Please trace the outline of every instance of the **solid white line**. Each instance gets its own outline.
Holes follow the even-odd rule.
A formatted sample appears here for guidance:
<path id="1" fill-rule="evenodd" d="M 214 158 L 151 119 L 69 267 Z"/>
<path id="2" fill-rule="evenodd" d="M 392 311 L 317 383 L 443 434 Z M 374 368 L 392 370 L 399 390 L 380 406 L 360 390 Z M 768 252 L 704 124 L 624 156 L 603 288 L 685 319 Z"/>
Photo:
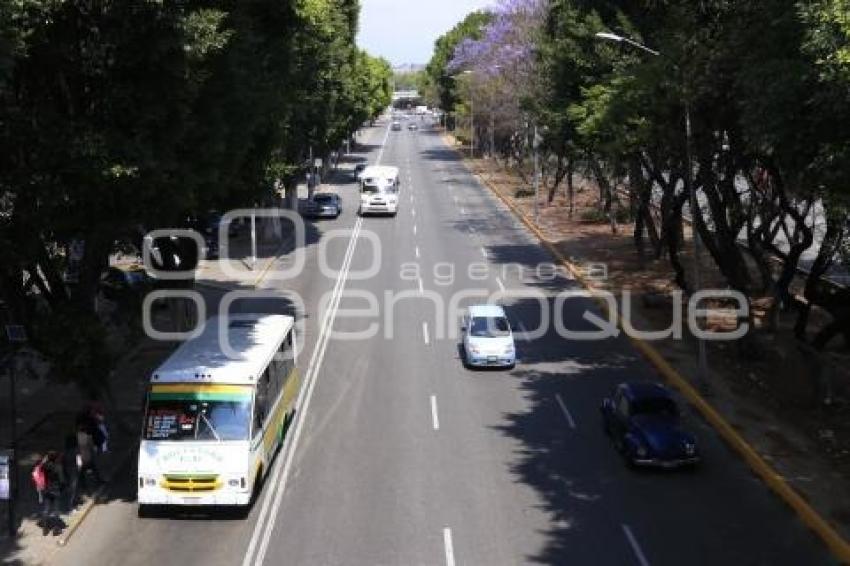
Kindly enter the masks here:
<path id="1" fill-rule="evenodd" d="M 423 336 L 425 344 L 429 344 L 430 342 L 428 328 L 428 326 L 426 322 L 422 322 L 423 332 Z"/>
<path id="2" fill-rule="evenodd" d="M 496 280 L 497 284 L 502 292 L 506 291 L 505 290 L 505 286 L 499 277 L 497 277 Z"/>
<path id="3" fill-rule="evenodd" d="M 378 154 L 375 163 L 376 165 L 380 163 L 390 132 L 390 128 L 388 124 L 388 126 Z"/>
<path id="4" fill-rule="evenodd" d="M 322 364 L 335 318 L 350 268 L 360 230 L 362 226 L 362 218 L 358 218 L 354 228 L 347 252 L 327 311 L 323 320 L 323 325 L 305 377 L 305 384 L 296 403 L 297 408 L 291 443 L 284 446 L 281 455 L 286 455 L 285 459 L 278 459 L 278 467 L 269 484 L 274 488 L 266 499 L 243 561 L 243 566 L 250 566 L 253 552 L 258 542 L 260 543 L 253 561 L 254 566 L 262 565 L 264 560 L 277 517 L 297 446 L 304 426 L 304 422 L 315 387 L 319 370 Z M 263 510 L 267 510 L 267 505 L 272 494 L 274 499 L 264 530 L 262 528 Z M 262 536 L 258 536 L 262 529 Z"/>
<path id="5" fill-rule="evenodd" d="M 416 246 L 415 249 L 415 256 L 417 259 L 420 258 L 420 250 L 418 246 Z"/>
<path id="6" fill-rule="evenodd" d="M 424 290 L 423 281 L 421 277 L 419 278 L 418 279 L 419 294 L 424 294 Z"/>
<path id="7" fill-rule="evenodd" d="M 628 525 L 622 524 L 621 526 L 641 566 L 649 566 L 649 562 L 645 556 L 631 530 Z"/>
<path id="8" fill-rule="evenodd" d="M 416 235 L 417 233 L 417 227 L 415 223 L 413 226 L 413 234 Z"/>
<path id="9" fill-rule="evenodd" d="M 431 403 L 432 425 L 434 430 L 439 430 L 439 420 L 437 406 L 437 400 L 435 395 L 431 395 L 430 399 Z"/>
<path id="10" fill-rule="evenodd" d="M 576 425 L 574 420 L 571 414 L 567 408 L 560 395 L 556 393 L 555 397 L 571 429 L 576 429 Z"/>
<path id="11" fill-rule="evenodd" d="M 446 566 L 455 566 L 455 562 L 451 530 L 448 528 L 444 528 L 443 531 L 444 544 L 445 550 Z"/>

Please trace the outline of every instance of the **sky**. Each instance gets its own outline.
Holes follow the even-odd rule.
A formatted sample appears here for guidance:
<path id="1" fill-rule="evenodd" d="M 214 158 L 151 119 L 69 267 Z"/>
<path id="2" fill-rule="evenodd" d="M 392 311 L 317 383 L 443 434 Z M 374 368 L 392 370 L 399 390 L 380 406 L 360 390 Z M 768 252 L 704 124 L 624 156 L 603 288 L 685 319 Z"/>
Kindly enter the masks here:
<path id="1" fill-rule="evenodd" d="M 497 0 L 360 0 L 361 6 L 358 45 L 374 56 L 383 56 L 394 65 L 409 64 L 425 64 L 430 60 L 435 40 L 459 22 L 469 13 L 475 10 L 493 6 Z"/>

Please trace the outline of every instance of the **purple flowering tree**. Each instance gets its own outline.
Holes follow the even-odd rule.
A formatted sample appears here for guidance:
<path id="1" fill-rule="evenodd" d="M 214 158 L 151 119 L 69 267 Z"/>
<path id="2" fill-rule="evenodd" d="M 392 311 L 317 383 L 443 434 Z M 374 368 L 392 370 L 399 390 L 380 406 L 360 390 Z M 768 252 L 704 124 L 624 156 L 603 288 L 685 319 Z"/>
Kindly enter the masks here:
<path id="1" fill-rule="evenodd" d="M 492 9 L 493 19 L 484 29 L 480 39 L 466 39 L 459 43 L 448 66 L 449 70 L 457 75 L 468 71 L 463 77 L 468 99 L 474 100 L 476 137 L 479 141 L 485 133 L 490 134 L 482 146 L 494 149 L 499 148 L 502 154 L 514 156 L 521 164 L 524 155 L 525 136 L 521 134 L 525 124 L 522 109 L 524 101 L 532 98 L 539 89 L 535 51 L 546 13 L 546 2 L 542 0 L 502 0 Z"/>

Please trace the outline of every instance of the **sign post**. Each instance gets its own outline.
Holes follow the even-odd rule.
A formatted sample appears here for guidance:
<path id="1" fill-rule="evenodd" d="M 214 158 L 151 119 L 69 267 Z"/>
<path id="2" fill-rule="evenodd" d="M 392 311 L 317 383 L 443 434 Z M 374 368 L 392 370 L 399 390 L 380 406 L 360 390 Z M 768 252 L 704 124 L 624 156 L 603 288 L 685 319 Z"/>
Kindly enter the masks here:
<path id="1" fill-rule="evenodd" d="M 4 451 L 0 457 L 5 456 L 6 470 L 6 478 L 5 483 L 7 496 L 8 520 L 8 527 L 10 536 L 14 537 L 17 532 L 15 513 L 16 498 L 18 487 L 16 479 L 17 463 L 16 459 L 17 437 L 16 391 L 15 368 L 15 358 L 12 357 L 9 369 L 10 389 L 10 447 L 9 451 Z M 25 344 L 27 340 L 25 328 L 20 325 L 6 325 L 5 329 L 8 342 L 15 347 Z M 0 499 L 2 499 L 3 487 L 4 483 L 2 477 L 2 459 L 0 459 Z"/>

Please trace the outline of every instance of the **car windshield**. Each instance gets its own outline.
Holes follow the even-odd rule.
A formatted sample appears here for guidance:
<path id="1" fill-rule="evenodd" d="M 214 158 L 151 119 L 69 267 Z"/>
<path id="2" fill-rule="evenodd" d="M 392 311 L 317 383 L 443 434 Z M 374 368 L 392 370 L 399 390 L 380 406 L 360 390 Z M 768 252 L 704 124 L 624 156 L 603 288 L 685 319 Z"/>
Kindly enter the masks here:
<path id="1" fill-rule="evenodd" d="M 318 195 L 314 196 L 314 201 L 321 203 L 327 203 L 332 202 L 333 199 L 331 195 Z"/>
<path id="2" fill-rule="evenodd" d="M 364 184 L 362 191 L 363 193 L 372 194 L 376 194 L 380 191 L 377 185 L 372 185 Z"/>
<path id="3" fill-rule="evenodd" d="M 196 440 L 222 441 L 233 440 L 245 440 L 249 438 L 251 418 L 251 388 L 243 386 L 216 386 L 200 388 L 196 386 L 155 386 L 150 393 L 144 427 L 144 438 L 148 440 L 169 440 L 173 441 Z"/>
<path id="4" fill-rule="evenodd" d="M 672 400 L 664 397 L 646 397 L 648 398 L 638 399 L 631 403 L 630 411 L 632 415 L 656 415 L 660 416 L 673 417 L 677 416 L 678 412 L 676 405 Z"/>
<path id="5" fill-rule="evenodd" d="M 503 317 L 474 317 L 471 322 L 470 327 L 470 335 L 474 337 L 497 337 L 508 336 L 510 333 L 510 328 L 507 319 Z"/>

